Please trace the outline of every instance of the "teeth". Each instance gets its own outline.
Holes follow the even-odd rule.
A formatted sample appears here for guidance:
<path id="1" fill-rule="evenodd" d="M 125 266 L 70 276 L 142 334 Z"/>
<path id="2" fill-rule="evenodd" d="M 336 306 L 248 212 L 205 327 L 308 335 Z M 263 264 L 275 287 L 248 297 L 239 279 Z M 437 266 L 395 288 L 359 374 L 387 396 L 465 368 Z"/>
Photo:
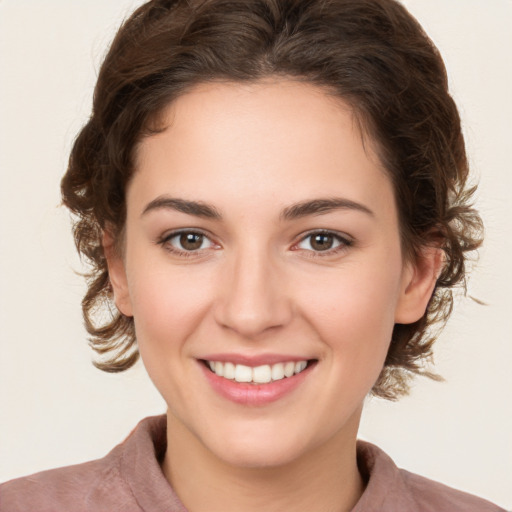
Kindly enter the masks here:
<path id="1" fill-rule="evenodd" d="M 295 363 L 293 362 L 289 362 L 284 365 L 284 373 L 285 377 L 290 377 L 294 374 L 295 370 Z"/>
<path id="2" fill-rule="evenodd" d="M 228 363 L 224 363 L 224 370 L 223 375 L 225 378 L 233 380 L 235 377 L 235 366 L 233 363 L 227 362 Z"/>
<path id="3" fill-rule="evenodd" d="M 217 375 L 222 376 L 223 376 L 224 372 L 224 365 L 220 362 L 215 362 L 215 367 L 214 371 Z"/>
<path id="4" fill-rule="evenodd" d="M 271 369 L 270 365 L 263 365 L 265 366 L 260 366 L 253 368 L 252 373 L 252 380 L 256 383 L 267 383 L 272 380 Z"/>
<path id="5" fill-rule="evenodd" d="M 230 363 L 232 362 L 207 361 L 208 367 L 217 375 L 237 382 L 262 384 L 274 381 L 281 380 L 286 377 L 290 377 L 303 371 L 307 366 L 307 360 L 296 362 L 279 363 L 272 365 L 264 365 L 256 367 L 250 367 L 245 365 Z"/>
<path id="6" fill-rule="evenodd" d="M 307 362 L 303 361 L 299 362 L 297 362 L 294 369 L 295 373 L 299 373 L 305 369 L 307 365 Z"/>
<path id="7" fill-rule="evenodd" d="M 252 368 L 242 365 L 235 365 L 235 381 L 240 382 L 251 382 L 253 377 L 252 372 Z M 216 371 L 219 364 L 223 366 L 223 363 L 216 363 L 216 369 L 215 373 L 220 376 L 224 376 Z"/>
<path id="8" fill-rule="evenodd" d="M 279 380 L 283 379 L 285 375 L 284 364 L 280 363 L 276 364 L 271 367 L 271 379 L 274 380 Z"/>

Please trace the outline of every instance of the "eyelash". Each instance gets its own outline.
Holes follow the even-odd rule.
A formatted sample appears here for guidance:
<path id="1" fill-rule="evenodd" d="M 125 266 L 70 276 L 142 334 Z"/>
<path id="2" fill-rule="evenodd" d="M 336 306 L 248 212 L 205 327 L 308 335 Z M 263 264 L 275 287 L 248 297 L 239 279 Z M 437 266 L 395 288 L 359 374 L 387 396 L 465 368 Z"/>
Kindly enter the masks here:
<path id="1" fill-rule="evenodd" d="M 335 231 L 323 230 L 314 230 L 302 235 L 300 239 L 292 248 L 294 250 L 302 250 L 306 252 L 308 257 L 313 258 L 319 258 L 337 255 L 346 251 L 352 246 L 354 245 L 354 240 L 347 235 L 343 234 L 343 235 Z M 320 235 L 331 237 L 340 244 L 336 247 L 320 251 L 298 248 L 298 245 L 311 238 Z"/>
<path id="2" fill-rule="evenodd" d="M 190 250 L 182 250 L 175 247 L 170 243 L 172 239 L 176 238 L 182 235 L 195 235 L 200 236 L 209 241 L 214 246 L 216 245 L 211 239 L 209 235 L 199 230 L 191 229 L 184 229 L 180 230 L 174 231 L 163 236 L 157 241 L 158 244 L 164 247 L 164 249 L 177 256 L 182 257 L 188 258 L 193 257 L 198 257 L 202 251 L 206 249 Z"/>
<path id="3" fill-rule="evenodd" d="M 354 241 L 346 235 L 342 235 L 338 232 L 326 230 L 314 230 L 302 235 L 298 242 L 294 243 L 291 250 L 298 251 L 303 251 L 308 254 L 308 257 L 314 258 L 332 256 L 344 252 L 350 247 L 354 245 Z M 216 245 L 207 234 L 199 230 L 189 229 L 182 229 L 166 234 L 159 239 L 157 243 L 162 246 L 168 251 L 180 257 L 190 258 L 191 257 L 197 257 L 206 249 L 188 250 L 182 250 L 177 248 L 170 244 L 171 240 L 182 235 L 195 235 L 200 236 L 209 241 L 212 246 Z M 340 244 L 336 247 L 320 251 L 298 248 L 298 245 L 315 236 L 322 236 L 320 235 L 331 237 Z"/>

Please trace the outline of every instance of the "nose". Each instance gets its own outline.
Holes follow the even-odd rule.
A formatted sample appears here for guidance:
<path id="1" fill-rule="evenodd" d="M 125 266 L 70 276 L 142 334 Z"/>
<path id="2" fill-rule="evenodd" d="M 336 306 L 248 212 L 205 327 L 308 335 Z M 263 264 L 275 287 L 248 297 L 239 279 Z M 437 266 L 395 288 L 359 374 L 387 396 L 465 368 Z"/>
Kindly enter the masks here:
<path id="1" fill-rule="evenodd" d="M 219 285 L 217 304 L 215 310 L 215 317 L 218 324 L 235 332 L 246 339 L 254 339 L 270 330 L 274 330 L 288 324 L 292 317 L 292 304 L 288 297 L 285 273 L 284 269 L 280 268 L 279 262 L 273 261 L 265 250 L 261 248 L 247 249 L 235 256 L 226 265 L 225 272 L 222 273 L 222 281 Z"/>

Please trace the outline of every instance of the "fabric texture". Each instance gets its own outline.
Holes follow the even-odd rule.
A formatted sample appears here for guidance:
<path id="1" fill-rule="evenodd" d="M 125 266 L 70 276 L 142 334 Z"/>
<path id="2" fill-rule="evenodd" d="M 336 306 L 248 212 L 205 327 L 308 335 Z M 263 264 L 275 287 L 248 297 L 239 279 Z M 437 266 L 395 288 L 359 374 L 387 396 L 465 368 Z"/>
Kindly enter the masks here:
<path id="1" fill-rule="evenodd" d="M 184 512 L 188 512 L 163 475 L 160 464 L 166 449 L 166 416 L 144 418 L 123 443 L 117 446 L 104 458 L 82 464 L 55 469 L 16 479 L 0 485 L 0 512 Z M 400 469 L 393 462 L 383 451 L 370 443 L 358 441 L 358 465 L 367 482 L 365 491 L 352 512 L 504 512 L 504 510 L 484 500 Z"/>

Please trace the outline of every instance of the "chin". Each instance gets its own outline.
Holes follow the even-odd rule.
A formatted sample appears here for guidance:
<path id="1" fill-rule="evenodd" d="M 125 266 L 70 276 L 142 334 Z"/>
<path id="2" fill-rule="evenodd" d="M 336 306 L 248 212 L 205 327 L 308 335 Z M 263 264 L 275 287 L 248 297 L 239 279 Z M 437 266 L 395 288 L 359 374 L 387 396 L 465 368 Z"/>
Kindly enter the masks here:
<path id="1" fill-rule="evenodd" d="M 287 444 L 286 446 L 281 445 L 276 446 L 272 443 L 255 443 L 252 439 L 245 442 L 231 442 L 228 449 L 214 454 L 226 464 L 236 467 L 248 469 L 265 469 L 281 467 L 288 465 L 299 459 L 304 452 L 304 447 Z"/>
<path id="2" fill-rule="evenodd" d="M 226 464 L 236 467 L 250 469 L 275 468 L 289 465 L 315 450 L 315 448 L 323 444 L 331 437 L 327 431 L 323 436 L 317 435 L 312 437 L 303 429 L 294 432 L 293 425 L 285 425 L 271 419 L 251 425 L 232 425 L 220 436 L 205 436 L 202 440 L 204 446 L 217 458 L 221 460 Z"/>

